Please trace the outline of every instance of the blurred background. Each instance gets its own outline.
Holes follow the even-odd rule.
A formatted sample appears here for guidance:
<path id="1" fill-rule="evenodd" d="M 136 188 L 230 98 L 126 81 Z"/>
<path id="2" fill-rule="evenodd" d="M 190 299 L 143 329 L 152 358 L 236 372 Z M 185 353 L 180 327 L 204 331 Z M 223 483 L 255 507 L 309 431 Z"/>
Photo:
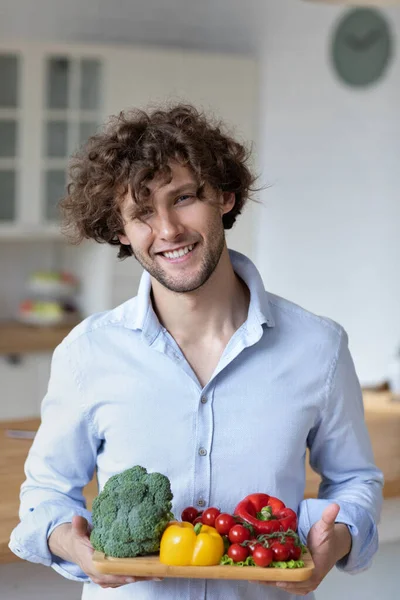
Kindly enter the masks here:
<path id="1" fill-rule="evenodd" d="M 65 191 L 69 156 L 111 115 L 129 107 L 143 107 L 176 100 L 188 101 L 224 120 L 238 138 L 253 146 L 255 170 L 260 174 L 260 204 L 249 203 L 227 240 L 230 247 L 249 255 L 260 270 L 267 289 L 342 324 L 349 335 L 350 347 L 364 392 L 366 415 L 377 463 L 385 472 L 385 505 L 381 528 L 382 545 L 371 570 L 355 578 L 332 572 L 316 594 L 318 600 L 382 597 L 391 600 L 398 592 L 394 566 L 400 557 L 400 277 L 400 210 L 398 177 L 400 170 L 400 5 L 382 0 L 347 3 L 324 0 L 202 0 L 68 0 L 0 0 L 0 420 L 3 426 L 0 448 L 4 464 L 0 464 L 1 488 L 11 490 L 0 505 L 0 596 L 12 600 L 26 597 L 79 599 L 81 586 L 64 580 L 49 569 L 15 561 L 7 547 L 9 532 L 16 522 L 23 461 L 30 442 L 5 435 L 11 428 L 32 430 L 37 426 L 41 400 L 46 392 L 52 351 L 76 322 L 94 312 L 109 309 L 136 294 L 141 271 L 133 259 L 118 263 L 115 249 L 90 243 L 70 247 L 60 233 L 56 204 Z M 308 495 L 316 495 L 318 481 L 308 473 Z"/>

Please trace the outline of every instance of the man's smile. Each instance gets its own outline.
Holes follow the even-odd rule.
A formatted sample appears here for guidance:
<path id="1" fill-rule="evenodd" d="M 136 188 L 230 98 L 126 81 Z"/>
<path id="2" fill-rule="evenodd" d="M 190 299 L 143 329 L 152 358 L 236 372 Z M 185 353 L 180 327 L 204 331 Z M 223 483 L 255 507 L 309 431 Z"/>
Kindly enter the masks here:
<path id="1" fill-rule="evenodd" d="M 175 250 L 158 253 L 157 254 L 168 260 L 168 262 L 174 263 L 177 262 L 183 262 L 189 259 L 197 245 L 197 243 L 189 244 L 190 245 L 183 246 Z"/>

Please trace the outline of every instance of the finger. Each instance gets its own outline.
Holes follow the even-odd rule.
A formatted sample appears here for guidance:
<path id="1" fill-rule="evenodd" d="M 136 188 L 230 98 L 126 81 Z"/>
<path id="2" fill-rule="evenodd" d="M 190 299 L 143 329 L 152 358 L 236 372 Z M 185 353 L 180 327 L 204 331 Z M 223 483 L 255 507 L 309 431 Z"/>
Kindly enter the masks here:
<path id="1" fill-rule="evenodd" d="M 80 537 L 87 537 L 88 535 L 88 521 L 83 517 L 75 515 L 72 519 L 72 529 L 74 533 Z"/>
<path id="2" fill-rule="evenodd" d="M 324 509 L 324 510 L 321 517 L 321 520 L 325 526 L 326 529 L 332 528 L 334 525 L 336 519 L 340 510 L 339 504 L 333 503 L 329 505 Z"/>
<path id="3" fill-rule="evenodd" d="M 276 582 L 277 587 L 291 593 L 291 594 L 298 595 L 313 592 L 318 586 L 317 581 L 313 579 L 309 579 L 303 582 Z"/>
<path id="4" fill-rule="evenodd" d="M 277 582 L 260 581 L 250 580 L 249 583 L 254 584 L 260 584 L 266 586 L 275 587 L 277 586 Z"/>
<path id="5" fill-rule="evenodd" d="M 313 592 L 315 588 L 290 588 L 290 589 L 283 586 L 277 586 L 278 588 L 287 593 L 290 594 L 291 597 L 296 596 L 306 596 Z"/>
<path id="6" fill-rule="evenodd" d="M 126 576 L 107 575 L 103 575 L 92 573 L 87 573 L 93 582 L 100 586 L 107 586 L 124 585 L 136 582 L 137 578 Z"/>
<path id="7" fill-rule="evenodd" d="M 263 585 L 263 586 L 276 587 L 283 590 L 295 595 L 305 595 L 311 592 L 316 589 L 317 585 L 310 580 L 303 582 L 295 582 L 291 583 L 278 581 L 280 582 L 256 581 L 249 581 L 249 583 L 255 583 Z"/>
<path id="8" fill-rule="evenodd" d="M 162 578 L 144 577 L 116 576 L 117 575 L 92 575 L 94 576 L 89 575 L 93 582 L 102 587 L 115 587 L 138 582 L 141 581 L 162 581 Z"/>

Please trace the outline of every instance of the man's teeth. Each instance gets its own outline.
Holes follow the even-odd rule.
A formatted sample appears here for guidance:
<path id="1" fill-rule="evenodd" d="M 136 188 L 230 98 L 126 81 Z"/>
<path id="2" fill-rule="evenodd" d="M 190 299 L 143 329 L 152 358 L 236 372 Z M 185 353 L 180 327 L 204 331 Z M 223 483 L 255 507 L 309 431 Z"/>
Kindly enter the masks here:
<path id="1" fill-rule="evenodd" d="M 194 244 L 187 246 L 178 250 L 171 252 L 167 252 L 163 253 L 164 256 L 171 259 L 181 257 L 185 255 L 193 249 L 194 245 Z"/>

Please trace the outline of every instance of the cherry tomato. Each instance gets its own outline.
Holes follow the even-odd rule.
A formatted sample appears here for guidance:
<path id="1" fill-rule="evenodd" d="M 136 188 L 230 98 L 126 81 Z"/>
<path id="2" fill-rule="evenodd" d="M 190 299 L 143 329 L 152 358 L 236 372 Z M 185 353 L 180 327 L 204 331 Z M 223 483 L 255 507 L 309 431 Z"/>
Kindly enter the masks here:
<path id="1" fill-rule="evenodd" d="M 181 514 L 181 520 L 184 521 L 192 523 L 199 514 L 199 512 L 195 507 L 191 506 L 189 506 L 184 509 Z"/>
<path id="2" fill-rule="evenodd" d="M 236 521 L 234 517 L 227 513 L 220 513 L 215 520 L 215 525 L 214 525 L 218 532 L 222 535 L 228 535 L 230 529 L 236 525 Z"/>
<path id="3" fill-rule="evenodd" d="M 229 530 L 228 537 L 232 544 L 236 543 L 240 544 L 247 540 L 251 539 L 251 534 L 248 528 L 242 525 L 238 524 Z"/>
<path id="4" fill-rule="evenodd" d="M 249 549 L 237 543 L 233 543 L 229 548 L 227 553 L 230 558 L 235 562 L 240 562 L 246 560 L 247 557 L 249 553 Z"/>
<path id="5" fill-rule="evenodd" d="M 267 567 L 273 560 L 273 553 L 271 548 L 266 548 L 260 544 L 256 544 L 252 552 L 252 557 L 256 565 L 260 567 Z"/>
<path id="6" fill-rule="evenodd" d="M 290 546 L 294 546 L 295 544 L 295 540 L 294 538 L 289 536 L 290 537 L 285 537 L 285 545 Z"/>
<path id="7" fill-rule="evenodd" d="M 203 524 L 214 527 L 215 522 L 216 518 L 220 515 L 220 509 L 213 507 L 212 507 L 205 509 L 202 515 L 202 520 Z"/>
<path id="8" fill-rule="evenodd" d="M 289 560 L 298 560 L 301 558 L 302 552 L 301 547 L 299 546 L 291 546 L 289 549 Z"/>
<path id="9" fill-rule="evenodd" d="M 198 517 L 197 516 L 193 522 L 193 525 L 196 525 L 198 523 L 203 523 L 202 521 L 202 517 L 200 514 Z"/>
<path id="10" fill-rule="evenodd" d="M 290 551 L 290 547 L 287 546 L 279 542 L 274 542 L 271 547 L 274 561 L 287 561 L 289 557 Z"/>

